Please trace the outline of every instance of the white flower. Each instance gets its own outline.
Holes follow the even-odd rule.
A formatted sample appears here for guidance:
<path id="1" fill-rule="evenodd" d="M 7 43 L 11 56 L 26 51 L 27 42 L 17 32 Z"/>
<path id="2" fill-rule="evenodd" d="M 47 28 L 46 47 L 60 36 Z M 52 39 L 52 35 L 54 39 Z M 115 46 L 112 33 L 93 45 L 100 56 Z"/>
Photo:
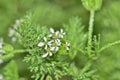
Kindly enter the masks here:
<path id="1" fill-rule="evenodd" d="M 57 46 L 54 46 L 50 47 L 51 52 L 52 51 L 56 51 L 56 53 L 59 49 L 59 47 Z"/>
<path id="2" fill-rule="evenodd" d="M 66 34 L 63 30 L 64 29 L 60 29 L 59 38 L 64 38 L 65 33 Z"/>
<path id="3" fill-rule="evenodd" d="M 54 32 L 56 31 L 52 28 L 50 28 L 51 35 L 50 33 L 49 37 L 52 37 L 56 39 L 59 37 L 59 31 Z"/>
<path id="4" fill-rule="evenodd" d="M 0 74 L 0 80 L 3 80 L 3 75 Z"/>
<path id="5" fill-rule="evenodd" d="M 66 42 L 66 45 L 65 43 L 66 50 L 67 50 L 71 49 L 68 47 L 70 47 L 70 43 Z"/>
<path id="6" fill-rule="evenodd" d="M 60 47 L 61 43 L 60 39 L 56 39 L 55 42 L 58 47 L 59 45 Z"/>
<path id="7" fill-rule="evenodd" d="M 15 29 L 16 31 L 19 26 L 23 21 L 21 18 L 20 20 L 16 20 L 15 24 L 13 26 L 14 30 Z"/>
<path id="8" fill-rule="evenodd" d="M 10 37 L 12 37 L 14 35 L 15 31 L 14 29 L 10 29 L 8 35 Z"/>
<path id="9" fill-rule="evenodd" d="M 59 45 L 60 47 L 62 43 L 61 42 L 59 39 L 55 39 L 57 40 L 53 40 L 55 41 L 51 43 L 53 44 L 50 46 L 50 50 L 53 51 L 58 51 L 59 49 Z"/>
<path id="10" fill-rule="evenodd" d="M 55 33 L 54 29 L 52 28 L 50 28 L 51 35 L 50 33 L 49 37 L 52 37 Z"/>
<path id="11" fill-rule="evenodd" d="M 59 31 L 54 32 L 56 31 L 52 28 L 50 28 L 51 35 L 50 33 L 49 37 L 52 37 L 56 39 L 60 38 L 64 38 L 65 33 L 66 34 L 63 30 L 64 29 L 60 29 L 60 31 Z"/>
<path id="12" fill-rule="evenodd" d="M 61 46 L 64 46 L 66 48 L 66 50 L 69 50 L 70 49 L 70 43 L 67 42 L 65 44 L 64 43 L 63 44 L 61 38 L 64 38 L 64 36 L 66 33 L 63 31 L 63 29 L 60 29 L 60 31 L 56 31 L 53 28 L 50 28 L 50 34 L 48 36 L 49 39 L 47 40 L 47 38 L 45 37 L 43 38 L 44 41 L 43 42 L 40 42 L 38 44 L 39 47 L 45 47 L 45 51 L 46 51 L 46 53 L 44 53 L 42 56 L 44 58 L 48 56 L 51 56 L 54 55 L 51 53 L 59 51 L 59 50 Z M 50 41 L 49 39 L 51 39 Z M 49 40 L 49 41 L 48 40 Z"/>
<path id="13" fill-rule="evenodd" d="M 14 43 L 15 42 L 16 42 L 18 38 L 16 37 L 20 36 L 18 32 L 16 31 L 20 25 L 23 21 L 21 18 L 20 20 L 16 20 L 16 21 L 12 28 L 9 29 L 8 35 Z"/>
<path id="14" fill-rule="evenodd" d="M 17 40 L 17 38 L 16 37 L 12 37 L 11 41 L 12 40 L 14 42 L 18 41 Z"/>
<path id="15" fill-rule="evenodd" d="M 44 58 L 48 56 L 52 56 L 52 51 L 51 53 L 50 51 L 42 55 L 42 58 Z"/>
<path id="16" fill-rule="evenodd" d="M 49 48 L 47 47 L 50 46 L 53 41 L 48 41 L 46 37 L 43 38 L 44 42 L 42 42 L 38 43 L 38 46 L 41 47 L 45 46 L 45 49 Z"/>
<path id="17" fill-rule="evenodd" d="M 54 34 L 55 32 L 53 28 L 50 28 L 50 32 Z"/>
<path id="18" fill-rule="evenodd" d="M 20 36 L 19 33 L 16 32 L 15 29 L 10 29 L 8 35 L 14 43 L 15 42 L 17 41 L 17 37 L 15 36 Z"/>

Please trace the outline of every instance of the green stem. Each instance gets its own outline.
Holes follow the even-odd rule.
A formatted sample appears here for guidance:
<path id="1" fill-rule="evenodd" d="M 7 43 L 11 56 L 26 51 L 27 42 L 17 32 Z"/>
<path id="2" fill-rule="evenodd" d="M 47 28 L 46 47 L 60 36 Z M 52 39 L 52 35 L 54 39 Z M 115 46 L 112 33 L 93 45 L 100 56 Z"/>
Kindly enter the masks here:
<path id="1" fill-rule="evenodd" d="M 88 48 L 87 50 L 89 57 L 91 53 L 92 40 L 92 36 L 93 30 L 94 20 L 95 12 L 94 11 L 90 11 L 90 15 L 89 26 L 88 39 Z"/>
<path id="2" fill-rule="evenodd" d="M 106 45 L 99 50 L 98 53 L 102 52 L 103 51 L 108 48 L 117 44 L 120 44 L 120 40 L 118 41 L 116 41 L 112 43 L 110 43 L 107 45 Z"/>
<path id="3" fill-rule="evenodd" d="M 85 72 L 89 70 L 92 62 L 90 61 L 92 60 L 88 61 L 82 70 L 81 69 L 80 75 L 82 76 Z"/>
<path id="4" fill-rule="evenodd" d="M 28 52 L 28 50 L 24 50 L 20 49 L 22 50 L 15 50 L 11 52 L 8 54 L 1 56 L 0 59 L 5 60 L 9 59 L 13 57 L 14 57 L 15 54 L 20 54 L 18 53 L 22 54 L 20 53 Z"/>

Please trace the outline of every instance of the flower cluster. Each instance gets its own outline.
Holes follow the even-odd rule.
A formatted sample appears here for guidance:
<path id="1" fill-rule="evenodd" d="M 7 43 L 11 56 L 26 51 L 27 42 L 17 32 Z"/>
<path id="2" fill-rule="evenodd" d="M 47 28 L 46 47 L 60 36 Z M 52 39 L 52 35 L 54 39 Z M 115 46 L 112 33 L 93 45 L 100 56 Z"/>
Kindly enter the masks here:
<path id="1" fill-rule="evenodd" d="M 16 32 L 16 31 L 21 23 L 23 22 L 22 18 L 21 20 L 16 20 L 15 25 L 14 23 L 13 28 L 10 28 L 9 31 L 8 35 L 14 43 L 15 42 L 17 41 L 17 37 L 15 37 L 20 35 Z"/>
<path id="2" fill-rule="evenodd" d="M 60 49 L 60 47 L 63 47 L 61 46 L 65 47 L 66 50 L 69 50 L 70 45 L 71 44 L 67 42 L 63 42 L 62 39 L 63 39 L 65 34 L 66 34 L 63 30 L 63 29 L 58 30 L 60 31 L 56 31 L 52 28 L 50 28 L 50 34 L 46 37 L 43 38 L 43 42 L 39 42 L 38 45 L 40 47 L 44 48 L 44 49 L 46 53 L 45 53 L 41 56 L 44 58 L 48 56 L 52 56 L 53 54 L 54 53 L 59 51 Z"/>
<path id="3" fill-rule="evenodd" d="M 4 55 L 2 54 L 6 52 L 2 50 L 3 44 L 3 38 L 0 38 L 0 56 Z M 4 60 L 0 59 L 0 64 L 4 62 L 2 61 Z"/>

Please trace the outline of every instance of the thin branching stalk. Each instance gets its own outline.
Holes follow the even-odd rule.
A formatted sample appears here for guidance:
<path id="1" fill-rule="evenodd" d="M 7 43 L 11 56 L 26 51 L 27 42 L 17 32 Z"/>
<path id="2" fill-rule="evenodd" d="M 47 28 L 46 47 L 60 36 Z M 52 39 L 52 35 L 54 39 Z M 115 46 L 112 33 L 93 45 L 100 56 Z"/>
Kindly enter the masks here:
<path id="1" fill-rule="evenodd" d="M 118 41 L 116 41 L 112 43 L 110 43 L 104 46 L 98 51 L 99 53 L 110 47 L 115 45 L 120 44 L 120 40 Z"/>
<path id="2" fill-rule="evenodd" d="M 90 11 L 90 15 L 89 26 L 88 39 L 88 50 L 87 48 L 88 52 L 88 55 L 92 54 L 91 53 L 92 40 L 92 36 L 93 30 L 94 21 L 95 11 Z"/>
<path id="3" fill-rule="evenodd" d="M 6 60 L 11 58 L 14 57 L 15 54 L 21 54 L 29 51 L 27 50 L 19 49 L 21 50 L 15 50 L 6 55 L 0 57 L 2 60 Z"/>

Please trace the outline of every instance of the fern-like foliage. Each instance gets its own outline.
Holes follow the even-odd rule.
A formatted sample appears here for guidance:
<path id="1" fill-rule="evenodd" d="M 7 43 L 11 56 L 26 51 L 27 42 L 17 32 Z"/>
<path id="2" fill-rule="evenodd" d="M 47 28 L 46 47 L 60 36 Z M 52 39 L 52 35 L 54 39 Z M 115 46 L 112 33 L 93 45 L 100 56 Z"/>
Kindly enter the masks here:
<path id="1" fill-rule="evenodd" d="M 24 22 L 19 28 L 18 32 L 19 32 L 21 36 L 21 41 L 23 45 L 24 43 L 24 47 L 28 49 L 29 50 L 29 54 L 24 58 L 24 62 L 25 61 L 30 63 L 30 67 L 29 68 L 31 72 L 35 75 L 31 76 L 35 78 L 35 80 L 50 80 L 54 79 L 59 80 L 62 76 L 67 74 L 68 69 L 67 69 L 69 65 L 67 62 L 67 61 L 62 62 L 63 60 L 59 57 L 66 57 L 66 54 L 64 54 L 65 53 L 67 52 L 63 52 L 63 55 L 59 53 L 63 50 L 59 50 L 61 51 L 56 53 L 58 55 L 53 55 L 52 57 L 44 58 L 42 58 L 43 53 L 44 55 L 44 50 L 40 48 L 37 46 L 39 42 L 43 40 L 43 37 L 47 35 L 49 32 L 47 28 L 48 27 L 42 27 L 31 22 L 30 18 L 30 14 L 29 16 L 25 16 L 24 21 Z M 64 59 L 66 58 L 62 58 Z"/>
<path id="2" fill-rule="evenodd" d="M 86 80 L 91 78 L 94 80 L 93 78 L 94 70 L 89 72 L 91 65 L 84 65 L 82 69 L 78 68 L 75 63 L 73 66 L 72 64 L 76 62 L 74 62 L 75 57 L 80 54 L 87 52 L 85 51 L 86 35 L 84 31 L 84 27 L 81 22 L 81 20 L 77 17 L 70 19 L 69 23 L 63 25 L 63 29 L 65 30 L 66 34 L 65 39 L 60 40 L 64 43 L 65 41 L 70 42 L 70 49 L 71 50 L 67 51 L 64 49 L 64 45 L 60 47 L 60 50 L 56 52 L 51 56 L 44 58 L 42 57 L 45 52 L 45 50 L 44 49 L 39 47 L 38 44 L 39 42 L 43 41 L 43 38 L 49 34 L 50 34 L 50 32 L 48 28 L 43 26 L 42 27 L 33 23 L 32 24 L 31 15 L 28 16 L 26 16 L 23 18 L 23 22 L 20 26 L 18 30 L 18 32 L 21 36 L 21 40 L 20 40 L 23 45 L 24 43 L 24 47 L 29 51 L 29 53 L 24 59 L 24 61 L 30 63 L 30 67 L 29 68 L 33 75 L 32 77 L 36 79 L 34 80 L 59 80 L 64 76 L 70 76 L 72 80 Z M 51 39 L 50 37 L 49 39 Z M 87 56 L 86 57 L 87 59 Z"/>
<path id="3" fill-rule="evenodd" d="M 77 17 L 74 17 L 70 19 L 68 24 L 64 24 L 63 26 L 65 29 L 67 33 L 67 37 L 70 42 L 72 46 L 71 47 L 70 55 L 73 60 L 78 52 L 80 53 L 83 52 L 84 53 L 83 49 L 84 50 L 85 49 L 85 45 L 87 36 L 85 32 L 84 31 L 84 26 L 82 24 L 81 19 Z"/>

